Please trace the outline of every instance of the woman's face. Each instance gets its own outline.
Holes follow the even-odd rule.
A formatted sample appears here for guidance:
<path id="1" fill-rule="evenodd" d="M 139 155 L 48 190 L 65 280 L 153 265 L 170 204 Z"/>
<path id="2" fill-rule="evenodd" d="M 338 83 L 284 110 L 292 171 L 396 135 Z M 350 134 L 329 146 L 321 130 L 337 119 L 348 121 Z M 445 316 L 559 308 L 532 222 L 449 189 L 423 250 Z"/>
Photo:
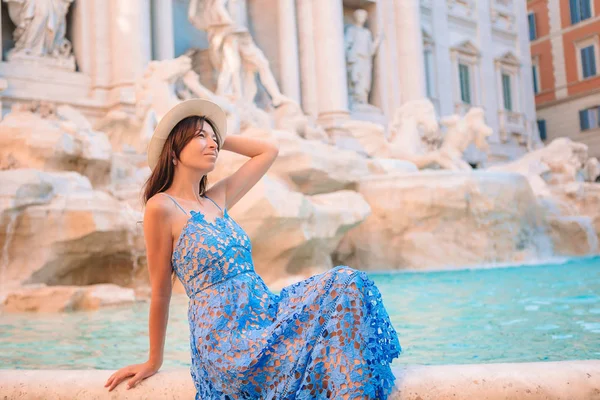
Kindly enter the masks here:
<path id="1" fill-rule="evenodd" d="M 189 168 L 196 169 L 206 170 L 210 171 L 214 169 L 215 164 L 218 154 L 217 136 L 211 126 L 208 122 L 204 122 L 201 127 L 197 128 L 193 139 L 189 141 L 180 153 L 180 163 Z"/>

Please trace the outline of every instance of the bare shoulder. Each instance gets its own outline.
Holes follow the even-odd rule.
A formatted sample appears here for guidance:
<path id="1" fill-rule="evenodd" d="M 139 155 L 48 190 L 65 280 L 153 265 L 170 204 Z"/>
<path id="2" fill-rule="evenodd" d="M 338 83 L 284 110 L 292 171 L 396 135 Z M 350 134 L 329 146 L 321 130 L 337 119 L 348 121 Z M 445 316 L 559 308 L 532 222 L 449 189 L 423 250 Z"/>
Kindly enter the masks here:
<path id="1" fill-rule="evenodd" d="M 146 204 L 144 215 L 144 219 L 152 223 L 162 222 L 163 224 L 170 223 L 171 211 L 171 200 L 167 196 L 157 193 L 148 200 Z"/>

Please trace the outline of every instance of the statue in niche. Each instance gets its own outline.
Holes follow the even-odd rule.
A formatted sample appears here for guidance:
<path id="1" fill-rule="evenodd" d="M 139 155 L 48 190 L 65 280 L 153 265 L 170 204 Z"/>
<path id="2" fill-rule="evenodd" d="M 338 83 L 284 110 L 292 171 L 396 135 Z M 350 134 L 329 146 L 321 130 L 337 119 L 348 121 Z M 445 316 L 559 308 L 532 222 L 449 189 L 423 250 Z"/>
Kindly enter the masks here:
<path id="1" fill-rule="evenodd" d="M 75 69 L 75 62 L 72 52 L 71 42 L 65 38 L 67 25 L 66 18 L 69 7 L 73 0 L 4 0 L 8 5 L 9 16 L 16 28 L 13 34 L 15 41 L 15 47 L 8 52 L 8 60 L 17 60 L 41 58 L 46 60 L 54 59 L 57 65 L 73 70 Z"/>
<path id="2" fill-rule="evenodd" d="M 281 93 L 264 53 L 258 48 L 244 23 L 245 19 L 240 11 L 241 7 L 238 0 L 190 0 L 188 15 L 189 20 L 196 28 L 207 32 L 211 56 L 214 65 L 219 71 L 216 94 L 231 97 L 235 102 L 242 100 L 248 103 L 253 103 L 257 92 L 256 73 L 259 76 L 262 84 L 271 98 L 272 103 L 275 107 L 290 100 Z"/>
<path id="3" fill-rule="evenodd" d="M 353 12 L 354 23 L 347 27 L 345 33 L 345 46 L 347 69 L 349 92 L 349 99 L 351 106 L 368 104 L 368 99 L 371 88 L 372 80 L 372 71 L 373 59 L 381 43 L 383 37 L 380 34 L 374 41 L 370 31 L 364 26 L 368 16 L 367 10 L 359 9 Z"/>

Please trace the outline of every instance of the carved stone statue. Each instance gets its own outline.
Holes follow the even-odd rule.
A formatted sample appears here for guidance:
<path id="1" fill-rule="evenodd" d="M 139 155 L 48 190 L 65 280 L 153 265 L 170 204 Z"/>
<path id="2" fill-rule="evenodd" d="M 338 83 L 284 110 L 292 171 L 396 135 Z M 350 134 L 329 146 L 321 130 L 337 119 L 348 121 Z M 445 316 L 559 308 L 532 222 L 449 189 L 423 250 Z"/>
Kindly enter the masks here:
<path id="1" fill-rule="evenodd" d="M 114 148 L 119 149 L 125 145 L 135 151 L 142 153 L 146 151 L 148 142 L 156 125 L 168 110 L 181 101 L 191 98 L 204 98 L 214 102 L 224 109 L 228 117 L 228 133 L 235 134 L 250 126 L 266 129 L 272 125 L 270 117 L 266 112 L 251 104 L 245 104 L 233 103 L 230 98 L 217 95 L 202 85 L 197 74 L 192 68 L 192 61 L 189 54 L 185 54 L 177 58 L 159 61 L 151 61 L 142 75 L 136 82 L 135 92 L 136 96 L 136 106 L 134 115 L 120 110 L 114 110 L 96 124 L 95 129 L 107 132 Z"/>
<path id="2" fill-rule="evenodd" d="M 473 168 L 463 158 L 465 151 L 472 142 L 476 148 L 486 153 L 489 151 L 489 145 L 486 139 L 493 134 L 492 128 L 487 125 L 485 121 L 485 113 L 483 109 L 478 107 L 471 107 L 464 117 L 460 117 L 455 115 L 442 119 L 441 124 L 447 127 L 447 132 L 441 146 L 437 151 L 438 155 L 436 161 L 442 168 L 452 170 L 470 170 Z"/>
<path id="3" fill-rule="evenodd" d="M 353 13 L 354 23 L 347 27 L 345 33 L 345 46 L 347 69 L 349 92 L 349 100 L 351 105 L 364 104 L 368 104 L 368 97 L 371 89 L 372 77 L 372 70 L 373 58 L 377 51 L 383 37 L 378 36 L 376 40 L 373 40 L 371 33 L 364 25 L 367 19 L 368 14 L 366 10 L 358 9 Z"/>
<path id="4" fill-rule="evenodd" d="M 420 169 L 436 166 L 447 170 L 472 170 L 471 166 L 463 160 L 464 153 L 468 146 L 472 143 L 482 151 L 488 151 L 487 139 L 492 133 L 492 129 L 486 125 L 483 109 L 474 107 L 470 109 L 464 117 L 454 115 L 443 119 L 442 124 L 448 128 L 446 135 L 442 136 L 440 132 L 433 104 L 428 100 L 414 100 L 406 103 L 396 111 L 390 129 L 391 133 L 389 151 L 389 157 L 413 162 Z"/>
<path id="5" fill-rule="evenodd" d="M 239 5 L 236 0 L 190 0 L 188 11 L 188 18 L 195 27 L 208 33 L 209 46 L 213 63 L 219 72 L 216 95 L 232 95 L 235 100 L 244 99 L 247 103 L 252 103 L 257 92 L 255 76 L 259 75 L 261 82 L 270 96 L 274 106 L 278 106 L 285 101 L 290 101 L 281 92 L 273 75 L 267 59 L 264 54 L 255 43 L 247 28 L 243 24 L 243 18 L 239 14 Z"/>
<path id="6" fill-rule="evenodd" d="M 539 196 L 551 196 L 548 184 L 561 184 L 577 182 L 580 178 L 580 174 L 589 174 L 590 181 L 595 171 L 585 171 L 595 163 L 593 159 L 588 159 L 588 145 L 581 143 L 575 142 L 565 136 L 554 140 L 544 147 L 530 152 L 519 159 L 509 163 L 493 166 L 488 170 L 515 172 L 519 173 L 527 177 L 535 194 Z"/>
<path id="7" fill-rule="evenodd" d="M 69 40 L 65 38 L 67 25 L 66 18 L 69 7 L 73 0 L 4 0 L 8 5 L 9 17 L 16 26 L 14 33 L 15 47 L 8 52 L 8 60 L 43 60 L 50 64 L 73 70 L 75 69 L 75 62 L 72 52 L 72 46 Z"/>
<path id="8" fill-rule="evenodd" d="M 435 162 L 432 156 L 434 150 L 438 148 L 442 141 L 442 137 L 440 132 L 435 109 L 433 104 L 427 99 L 417 100 L 407 102 L 396 110 L 389 128 L 390 135 L 388 149 L 388 157 L 393 158 L 400 159 L 412 162 L 420 169 L 427 167 Z"/>

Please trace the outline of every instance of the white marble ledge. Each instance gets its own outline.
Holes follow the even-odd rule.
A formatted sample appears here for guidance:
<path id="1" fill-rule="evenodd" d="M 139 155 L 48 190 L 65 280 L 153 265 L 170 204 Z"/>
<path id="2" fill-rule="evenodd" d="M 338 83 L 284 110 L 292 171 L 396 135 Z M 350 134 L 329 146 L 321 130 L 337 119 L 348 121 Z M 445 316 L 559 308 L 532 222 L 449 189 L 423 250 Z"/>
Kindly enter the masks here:
<path id="1" fill-rule="evenodd" d="M 579 400 L 600 399 L 600 360 L 555 362 L 424 366 L 407 366 L 396 369 L 397 389 L 390 400 L 445 400 L 477 399 L 484 400 Z M 110 393 L 102 386 L 112 371 L 107 370 L 0 370 L 0 399 L 56 400 L 75 399 L 194 399 L 195 391 L 187 368 L 162 370 L 129 391 L 124 382 Z"/>

